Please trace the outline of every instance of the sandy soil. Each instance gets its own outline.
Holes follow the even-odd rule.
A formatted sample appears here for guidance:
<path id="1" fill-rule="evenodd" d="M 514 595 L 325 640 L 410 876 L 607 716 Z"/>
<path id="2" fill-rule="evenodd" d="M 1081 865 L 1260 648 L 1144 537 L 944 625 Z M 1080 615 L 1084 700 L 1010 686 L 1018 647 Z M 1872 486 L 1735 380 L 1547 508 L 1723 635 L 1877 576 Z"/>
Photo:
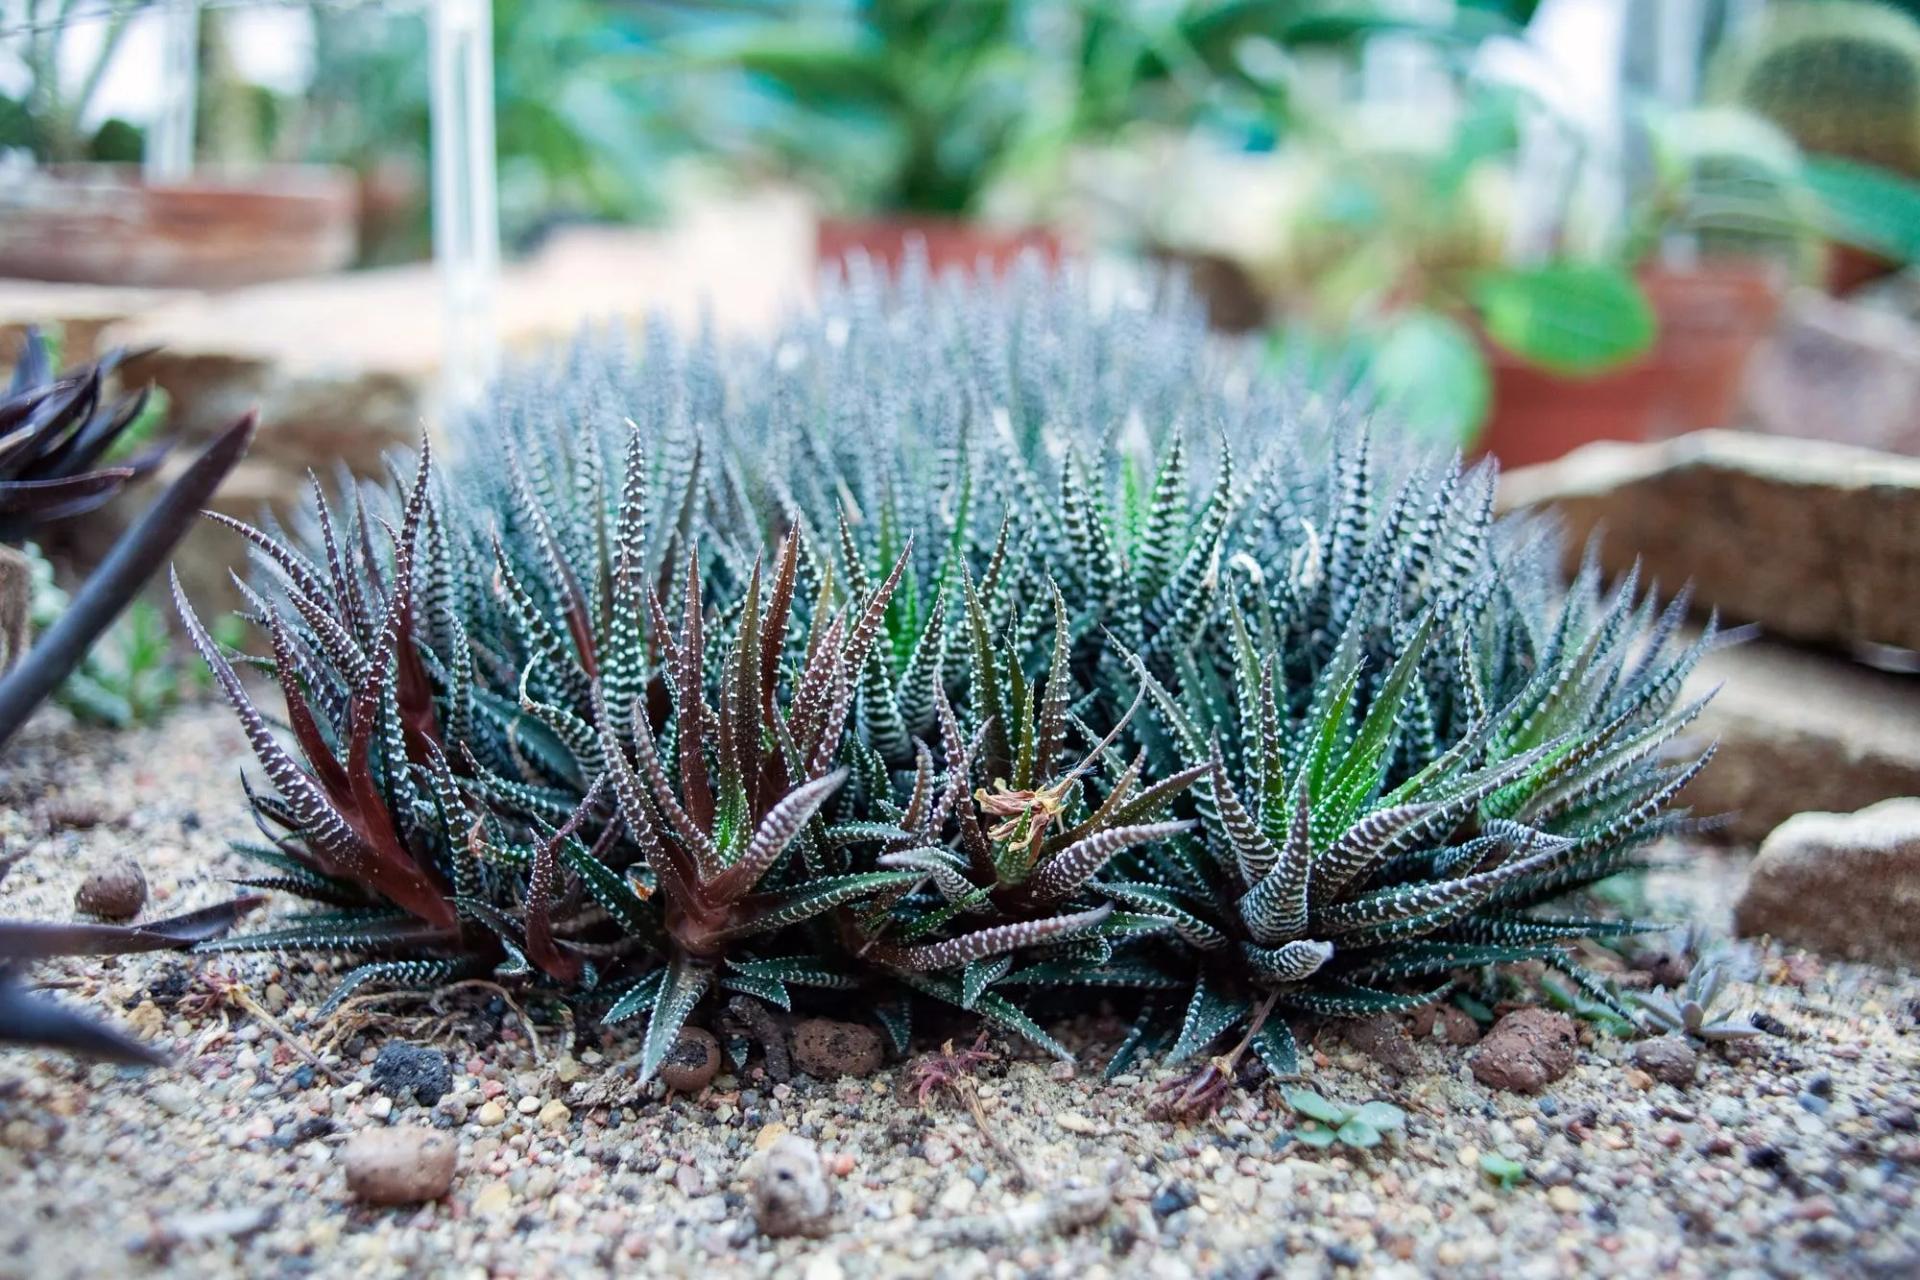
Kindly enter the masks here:
<path id="1" fill-rule="evenodd" d="M 37 974 L 166 1047 L 179 1067 L 139 1073 L 32 1051 L 0 1051 L 0 1276 L 528 1276 L 593 1274 L 871 1276 L 1501 1275 L 1919 1275 L 1920 982 L 1913 976 L 1762 952 L 1732 1004 L 1775 1018 L 1777 1031 L 1732 1054 L 1707 1053 L 1695 1087 L 1656 1084 L 1627 1065 L 1627 1046 L 1585 1027 L 1577 1067 L 1539 1098 L 1490 1092 L 1472 1079 L 1466 1050 L 1423 1041 L 1402 1075 L 1324 1032 L 1315 1041 L 1312 1086 L 1332 1098 L 1394 1100 L 1411 1115 L 1405 1139 L 1365 1157 L 1314 1152 L 1289 1139 L 1290 1115 L 1269 1086 L 1237 1093 L 1217 1117 L 1191 1127 L 1146 1119 L 1144 1101 L 1162 1071 L 1102 1082 L 1097 1070 L 1120 1024 L 1094 1013 L 1061 1030 L 1090 1063 L 1074 1075 L 1006 1046 L 975 1077 L 982 1113 L 1031 1184 L 960 1105 L 913 1102 L 899 1064 L 869 1078 L 772 1084 L 753 1068 L 690 1099 L 634 1091 L 616 1065 L 633 1052 L 633 1035 L 569 1027 L 558 1009 L 471 986 L 436 997 L 366 1000 L 326 1025 L 310 1017 L 338 974 L 268 956 L 202 960 L 172 956 L 49 963 Z M 82 875 L 123 853 L 143 863 L 157 913 L 218 901 L 242 865 L 224 846 L 249 830 L 235 775 L 243 742 L 222 710 L 194 707 L 159 728 L 114 736 L 79 731 L 52 712 L 29 728 L 0 767 L 0 840 L 32 851 L 0 894 L 0 915 L 67 918 Z M 459 1139 L 452 1194 L 423 1208 L 369 1209 L 347 1195 L 339 1147 L 354 1132 L 399 1124 L 437 1124 Z M 838 1209 L 823 1238 L 770 1241 L 753 1230 L 744 1167 L 757 1148 L 788 1131 L 814 1141 L 832 1174 Z M 394 1038 L 441 1046 L 454 1062 L 454 1089 L 432 1109 L 392 1102 L 370 1087 L 369 1063 Z M 1722 919 L 1738 860 L 1701 853 L 1651 881 L 1655 905 L 1691 902 L 1708 920 Z M 1523 1162 L 1528 1181 L 1501 1190 L 1479 1168 L 1489 1151 Z M 1091 1186 L 1112 1200 L 1090 1225 L 1054 1209 Z"/>

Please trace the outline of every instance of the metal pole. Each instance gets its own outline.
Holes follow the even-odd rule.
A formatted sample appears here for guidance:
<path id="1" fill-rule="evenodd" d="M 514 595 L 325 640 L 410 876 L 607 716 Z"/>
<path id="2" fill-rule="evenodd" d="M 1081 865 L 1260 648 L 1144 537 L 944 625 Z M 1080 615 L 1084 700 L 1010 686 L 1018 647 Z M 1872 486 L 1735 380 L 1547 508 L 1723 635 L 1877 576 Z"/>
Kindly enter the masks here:
<path id="1" fill-rule="evenodd" d="M 442 376 L 442 410 L 451 416 L 477 405 L 496 368 L 498 335 L 494 315 L 494 288 L 499 266 L 492 61 L 491 0 L 438 0 L 430 14 L 432 216 L 435 258 L 442 282 L 446 340 Z"/>
<path id="2" fill-rule="evenodd" d="M 161 15 L 162 68 L 160 109 L 149 131 L 144 156 L 144 173 L 149 182 L 175 182 L 185 179 L 192 170 L 197 90 L 199 0 L 169 0 Z"/>

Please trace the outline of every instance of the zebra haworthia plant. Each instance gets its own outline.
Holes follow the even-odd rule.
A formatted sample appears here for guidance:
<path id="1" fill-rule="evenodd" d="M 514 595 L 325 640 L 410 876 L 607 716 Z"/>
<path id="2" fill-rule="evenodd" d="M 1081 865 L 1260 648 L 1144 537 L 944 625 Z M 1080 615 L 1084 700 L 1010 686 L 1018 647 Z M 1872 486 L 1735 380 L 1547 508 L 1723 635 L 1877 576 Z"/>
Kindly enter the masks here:
<path id="1" fill-rule="evenodd" d="M 1295 1069 L 1287 1015 L 1367 1015 L 1442 998 L 1455 971 L 1538 959 L 1609 1001 L 1564 945 L 1642 926 L 1549 905 L 1633 864 L 1642 848 L 1688 821 L 1672 799 L 1705 759 L 1671 750 L 1699 706 L 1675 701 L 1706 640 L 1676 645 L 1684 600 L 1661 607 L 1631 579 L 1605 590 L 1591 564 L 1563 592 L 1552 529 L 1493 513 L 1493 471 L 1402 449 L 1337 396 L 1266 376 L 1209 341 L 1190 300 L 1097 297 L 1079 282 L 1033 270 L 1001 285 L 856 277 L 770 343 L 726 351 L 651 328 L 633 347 L 589 338 L 552 366 L 515 374 L 458 434 L 459 460 L 322 495 L 295 529 L 245 529 L 259 563 L 249 600 L 287 704 L 291 747 L 274 733 L 183 600 L 192 633 L 241 713 L 273 789 L 253 792 L 267 886 L 310 899 L 319 910 L 210 947 L 329 948 L 364 955 L 339 994 L 372 980 L 422 984 L 489 970 L 523 974 L 618 1019 L 646 1015 L 640 1070 L 650 1076 L 699 1002 L 720 990 L 785 1006 L 855 990 L 904 1049 L 915 1004 L 930 998 L 976 1013 L 1063 1055 L 1034 1015 L 1077 986 L 1140 992 L 1141 1015 L 1115 1064 L 1143 1050 L 1193 1057 L 1231 1033 L 1279 1074 Z"/>

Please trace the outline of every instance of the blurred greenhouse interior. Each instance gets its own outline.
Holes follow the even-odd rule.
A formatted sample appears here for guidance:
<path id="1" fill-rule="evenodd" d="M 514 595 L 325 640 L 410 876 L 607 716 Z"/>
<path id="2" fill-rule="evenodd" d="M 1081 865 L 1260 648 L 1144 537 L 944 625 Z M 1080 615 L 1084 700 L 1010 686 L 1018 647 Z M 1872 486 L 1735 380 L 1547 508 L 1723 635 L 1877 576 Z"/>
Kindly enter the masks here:
<path id="1" fill-rule="evenodd" d="M 8 0 L 0 9 L 0 276 L 163 291 L 78 320 L 123 321 L 154 343 L 265 345 L 281 323 L 349 363 L 447 367 L 444 387 L 480 385 L 499 337 L 516 348 L 560 336 L 580 319 L 708 306 L 723 323 L 761 319 L 809 287 L 816 266 L 861 250 L 893 263 L 917 240 L 938 267 L 1037 252 L 1120 273 L 1171 266 L 1188 274 L 1220 328 L 1267 344 L 1273 359 L 1367 382 L 1415 433 L 1522 462 L 1544 460 L 1593 437 L 1643 438 L 1714 425 L 1837 432 L 1899 448 L 1920 447 L 1912 375 L 1842 422 L 1814 422 L 1766 389 L 1796 380 L 1764 357 L 1782 324 L 1886 336 L 1914 319 L 1907 264 L 1920 240 L 1920 30 L 1911 5 L 1857 0 L 874 0 L 870 3 L 630 0 Z M 258 298 L 223 302 L 177 296 L 259 288 Z M 349 334 L 343 316 L 364 308 L 384 319 Z M 7 309 L 24 321 L 40 291 Z"/>

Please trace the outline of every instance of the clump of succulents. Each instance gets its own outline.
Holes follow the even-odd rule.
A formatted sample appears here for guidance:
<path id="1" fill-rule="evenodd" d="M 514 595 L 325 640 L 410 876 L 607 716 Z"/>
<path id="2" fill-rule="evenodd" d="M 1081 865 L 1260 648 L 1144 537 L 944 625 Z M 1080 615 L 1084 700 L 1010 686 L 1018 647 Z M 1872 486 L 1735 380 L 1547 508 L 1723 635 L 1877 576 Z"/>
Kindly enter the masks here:
<path id="1" fill-rule="evenodd" d="M 1065 1055 L 1033 1017 L 1076 987 L 1139 991 L 1143 1013 L 1115 1065 L 1145 1048 L 1188 1059 L 1237 1030 L 1241 1047 L 1207 1068 L 1225 1081 L 1245 1048 L 1283 1075 L 1296 1065 L 1286 1016 L 1388 1013 L 1443 997 L 1454 969 L 1536 959 L 1611 1000 L 1563 949 L 1570 940 L 1640 927 L 1548 905 L 1634 864 L 1639 850 L 1687 821 L 1671 799 L 1706 759 L 1669 752 L 1698 707 L 1675 699 L 1703 644 L 1674 644 L 1685 601 L 1661 607 L 1631 579 L 1606 590 L 1590 565 L 1562 596 L 1552 529 L 1493 515 L 1493 469 L 1411 453 L 1350 406 L 1264 375 L 1207 340 L 1197 309 L 1181 295 L 1098 297 L 1081 282 L 1032 270 L 1002 285 L 857 276 L 768 344 L 728 349 L 652 327 L 634 344 L 592 336 L 550 366 L 519 372 L 459 434 L 460 459 L 322 499 L 295 530 L 245 530 L 261 561 L 250 601 L 287 703 L 292 749 L 278 738 L 183 600 L 190 629 L 243 718 L 272 788 L 253 791 L 270 886 L 322 909 L 215 947 L 328 948 L 366 957 L 341 992 L 373 979 L 419 984 L 486 970 L 520 973 L 620 1017 L 647 1015 L 640 1072 L 651 1074 L 698 1003 L 719 990 L 783 1006 L 853 990 L 904 1048 L 916 999 L 963 1007 Z"/>

